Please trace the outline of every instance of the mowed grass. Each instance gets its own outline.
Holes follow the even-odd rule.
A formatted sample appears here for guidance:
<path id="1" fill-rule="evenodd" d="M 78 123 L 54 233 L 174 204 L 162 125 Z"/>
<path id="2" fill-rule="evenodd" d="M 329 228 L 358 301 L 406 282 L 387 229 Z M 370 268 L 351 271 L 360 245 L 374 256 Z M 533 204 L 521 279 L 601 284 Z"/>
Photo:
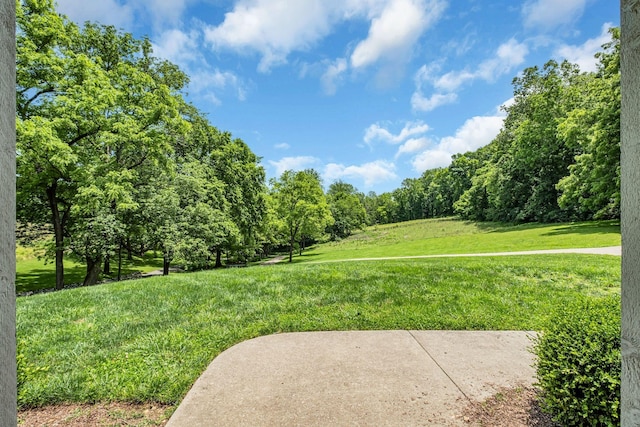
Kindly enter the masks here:
<path id="1" fill-rule="evenodd" d="M 51 289 L 55 287 L 55 265 L 53 261 L 43 259 L 44 250 L 35 246 L 19 246 L 16 249 L 16 292 L 36 291 L 43 289 Z M 126 276 L 138 272 L 147 272 L 162 268 L 162 259 L 150 252 L 143 257 L 134 256 L 132 261 L 123 256 L 121 276 Z M 64 260 L 64 284 L 77 284 L 83 282 L 86 272 L 86 266 L 71 256 L 66 256 Z M 117 278 L 117 259 L 113 259 L 111 266 L 111 275 L 101 278 Z"/>
<path id="2" fill-rule="evenodd" d="M 200 272 L 116 283 L 19 298 L 17 302 L 18 341 L 30 374 L 19 391 L 19 404 L 24 407 L 66 402 L 122 401 L 177 403 L 216 355 L 235 344 L 257 336 L 283 332 L 333 330 L 429 329 L 504 330 L 539 330 L 554 311 L 578 298 L 596 298 L 620 292 L 620 257 L 585 255 L 540 255 L 505 257 L 403 260 L 328 264 L 300 264 Z"/>
<path id="3" fill-rule="evenodd" d="M 554 224 L 538 224 L 508 225 L 496 223 L 476 223 L 463 221 L 452 218 L 413 221 L 370 227 L 338 242 L 331 242 L 313 247 L 296 258 L 295 262 L 422 255 L 479 253 L 571 248 L 582 248 L 616 246 L 621 244 L 619 221 L 608 221 Z"/>

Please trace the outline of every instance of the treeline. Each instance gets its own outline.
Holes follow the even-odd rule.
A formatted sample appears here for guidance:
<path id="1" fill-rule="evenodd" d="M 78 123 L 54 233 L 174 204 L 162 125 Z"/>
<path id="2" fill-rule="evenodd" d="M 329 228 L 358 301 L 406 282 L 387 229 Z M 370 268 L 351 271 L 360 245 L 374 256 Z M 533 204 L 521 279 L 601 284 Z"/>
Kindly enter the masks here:
<path id="1" fill-rule="evenodd" d="M 450 167 L 426 171 L 419 179 L 405 179 L 400 188 L 380 195 L 370 194 L 362 198 L 367 210 L 369 223 L 387 223 L 453 215 L 476 221 L 539 222 L 620 218 L 620 72 L 619 29 L 615 28 L 610 31 L 612 38 L 597 55 L 598 67 L 596 72 L 581 72 L 576 65 L 565 62 L 548 61 L 542 68 L 530 67 L 513 80 L 514 92 L 513 103 L 505 108 L 507 115 L 499 135 L 488 145 L 474 152 L 454 155 Z"/>
<path id="2" fill-rule="evenodd" d="M 139 40 L 110 26 L 88 23 L 81 28 L 55 12 L 52 0 L 25 0 L 17 4 L 17 208 L 19 222 L 30 227 L 49 226 L 53 236 L 49 252 L 56 265 L 56 289 L 64 286 L 64 258 L 72 254 L 87 264 L 85 285 L 96 283 L 101 272 L 110 272 L 117 261 L 119 277 L 122 258 L 142 254 L 151 249 L 163 252 L 166 272 L 173 259 L 179 258 L 191 266 L 220 265 L 223 251 L 239 257 L 248 256 L 261 248 L 266 202 L 265 174 L 257 156 L 240 140 L 213 127 L 197 109 L 185 102 L 181 94 L 189 78 L 172 63 L 153 57 L 150 40 Z"/>

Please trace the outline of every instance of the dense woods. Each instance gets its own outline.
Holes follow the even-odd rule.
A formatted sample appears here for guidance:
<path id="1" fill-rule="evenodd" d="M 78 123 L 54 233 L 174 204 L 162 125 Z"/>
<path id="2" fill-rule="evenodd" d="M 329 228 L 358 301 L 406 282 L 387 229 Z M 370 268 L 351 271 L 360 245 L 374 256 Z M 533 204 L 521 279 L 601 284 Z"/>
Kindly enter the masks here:
<path id="1" fill-rule="evenodd" d="M 477 221 L 538 222 L 617 218 L 620 212 L 619 113 L 620 108 L 619 29 L 612 29 L 612 40 L 598 55 L 598 71 L 584 74 L 574 64 L 550 61 L 542 67 L 530 67 L 513 80 L 514 102 L 505 108 L 506 118 L 499 136 L 478 151 L 455 155 L 449 167 L 425 171 L 420 178 L 404 180 L 401 187 L 387 194 L 362 193 L 350 184 L 335 181 L 325 192 L 320 175 L 315 170 L 288 171 L 268 184 L 260 160 L 243 141 L 211 125 L 205 115 L 183 99 L 183 91 L 189 79 L 175 64 L 154 57 L 150 41 L 99 24 L 87 23 L 81 28 L 55 12 L 53 0 L 25 0 L 17 4 L 17 207 L 20 224 L 49 228 L 52 237 L 48 256 L 56 262 L 56 288 L 64 286 L 64 259 L 71 255 L 86 263 L 85 285 L 96 283 L 101 272 L 120 271 L 121 259 L 155 249 L 163 254 L 165 275 L 176 259 L 189 268 L 221 267 L 224 259 L 243 262 L 279 248 L 302 251 L 306 243 L 321 238 L 342 239 L 365 225 L 455 215 Z"/>
<path id="2" fill-rule="evenodd" d="M 620 116 L 619 29 L 611 29 L 612 39 L 597 56 L 599 63 L 597 72 L 581 72 L 576 65 L 565 62 L 548 61 L 542 68 L 530 67 L 513 80 L 514 92 L 513 103 L 505 108 L 506 116 L 502 130 L 490 144 L 476 151 L 454 155 L 449 167 L 424 172 L 418 179 L 407 179 L 393 192 L 379 195 L 371 194 L 365 198 L 369 223 L 384 223 L 452 215 L 476 221 L 541 222 L 620 218 Z"/>

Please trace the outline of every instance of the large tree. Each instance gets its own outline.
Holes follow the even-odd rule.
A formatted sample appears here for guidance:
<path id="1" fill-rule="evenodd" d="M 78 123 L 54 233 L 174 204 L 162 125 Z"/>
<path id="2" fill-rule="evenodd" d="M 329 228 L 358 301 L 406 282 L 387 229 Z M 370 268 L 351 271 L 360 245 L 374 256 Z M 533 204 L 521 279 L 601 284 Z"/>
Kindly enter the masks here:
<path id="1" fill-rule="evenodd" d="M 152 58 L 149 40 L 136 40 L 130 34 L 120 33 L 113 27 L 90 24 L 81 29 L 54 11 L 52 0 L 26 0 L 18 4 L 17 71 L 18 208 L 22 220 L 34 223 L 50 223 L 53 227 L 56 268 L 56 289 L 64 285 L 63 255 L 70 239 L 75 241 L 72 246 L 87 262 L 86 285 L 95 282 L 102 260 L 113 251 L 113 242 L 99 242 L 105 236 L 103 227 L 110 223 L 115 225 L 120 217 L 136 206 L 130 191 L 138 169 L 149 163 L 162 168 L 171 150 L 166 133 L 185 126 L 179 112 L 182 104 L 179 92 L 186 82 L 186 76 L 170 63 Z M 123 237 L 113 235 L 117 242 Z"/>
<path id="2" fill-rule="evenodd" d="M 288 239 L 289 251 L 289 262 L 292 262 L 295 241 L 304 233 L 308 238 L 324 230 L 333 220 L 321 183 L 319 176 L 315 170 L 307 170 L 296 172 L 288 170 L 284 172 L 279 179 L 271 179 L 271 194 L 275 204 L 277 214 L 281 220 Z"/>
<path id="3" fill-rule="evenodd" d="M 331 235 L 332 239 L 348 237 L 355 230 L 363 227 L 366 222 L 366 212 L 362 202 L 362 197 L 353 185 L 340 181 L 336 181 L 330 185 L 327 193 L 327 197 L 331 213 L 335 221 L 328 229 Z"/>
<path id="4" fill-rule="evenodd" d="M 579 104 L 558 127 L 560 135 L 578 150 L 575 163 L 569 167 L 569 175 L 560 180 L 557 187 L 560 192 L 559 205 L 572 210 L 578 219 L 605 218 L 616 218 L 620 216 L 620 107 L 621 103 L 620 80 L 619 28 L 611 29 L 612 41 L 604 45 L 604 50 L 597 54 L 599 61 L 597 73 L 585 74 L 581 80 L 573 89 L 579 92 L 580 100 Z"/>

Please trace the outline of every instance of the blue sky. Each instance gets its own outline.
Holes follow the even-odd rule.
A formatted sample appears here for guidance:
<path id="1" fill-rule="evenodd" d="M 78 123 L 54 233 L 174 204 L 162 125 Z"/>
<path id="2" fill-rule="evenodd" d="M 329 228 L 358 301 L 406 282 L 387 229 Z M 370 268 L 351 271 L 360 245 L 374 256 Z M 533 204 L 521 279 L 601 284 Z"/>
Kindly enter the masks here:
<path id="1" fill-rule="evenodd" d="M 89 20 L 114 25 L 139 37 L 148 36 L 154 45 L 154 53 L 179 65 L 191 78 L 187 98 L 209 117 L 211 124 L 244 140 L 261 158 L 269 178 L 289 169 L 316 168 L 323 177 L 325 186 L 338 179 L 354 184 L 360 191 L 386 192 L 400 186 L 403 179 L 418 177 L 424 170 L 448 165 L 452 154 L 474 150 L 490 142 L 499 131 L 504 116 L 499 107 L 512 99 L 512 79 L 526 67 L 543 64 L 550 59 L 570 59 L 586 71 L 595 69 L 594 53 L 609 39 L 607 28 L 619 25 L 619 2 L 608 0 L 299 0 L 58 0 L 58 10 L 79 23 Z"/>

